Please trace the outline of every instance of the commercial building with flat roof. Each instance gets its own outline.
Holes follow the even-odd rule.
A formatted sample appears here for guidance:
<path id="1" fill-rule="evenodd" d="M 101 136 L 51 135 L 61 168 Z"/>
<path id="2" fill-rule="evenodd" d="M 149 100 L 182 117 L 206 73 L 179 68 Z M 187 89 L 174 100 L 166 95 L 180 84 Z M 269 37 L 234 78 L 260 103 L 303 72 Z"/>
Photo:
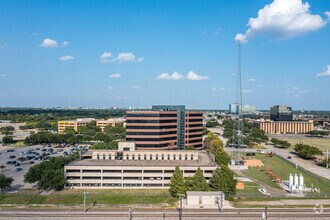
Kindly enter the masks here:
<path id="1" fill-rule="evenodd" d="M 205 151 L 173 150 L 157 150 L 153 151 L 139 150 L 134 150 L 131 144 L 127 143 L 117 150 L 94 150 L 90 153 L 92 158 L 73 161 L 64 167 L 67 183 L 67 187 L 76 188 L 154 188 L 163 188 L 169 187 L 169 183 L 176 166 L 179 166 L 183 173 L 184 177 L 190 177 L 194 175 L 199 166 L 208 182 L 211 177 L 213 171 L 218 167 L 214 160 L 214 156 Z"/>
<path id="2" fill-rule="evenodd" d="M 202 112 L 192 111 L 186 111 L 184 106 L 152 106 L 152 110 L 146 111 L 138 111 L 132 110 L 126 112 L 126 140 L 129 141 L 135 142 L 137 149 L 153 150 L 160 149 L 183 149 L 189 146 L 193 146 L 197 149 L 202 149 L 203 121 L 203 116 Z"/>
<path id="3" fill-rule="evenodd" d="M 257 121 L 259 128 L 260 129 L 264 131 L 268 134 L 303 134 L 308 132 L 314 130 L 314 125 L 313 120 L 305 121 L 278 121 L 264 120 L 262 119 Z"/>
<path id="4" fill-rule="evenodd" d="M 292 121 L 293 119 L 293 113 L 292 108 L 284 105 L 274 105 L 274 106 L 270 108 L 270 119 L 274 121 Z"/>

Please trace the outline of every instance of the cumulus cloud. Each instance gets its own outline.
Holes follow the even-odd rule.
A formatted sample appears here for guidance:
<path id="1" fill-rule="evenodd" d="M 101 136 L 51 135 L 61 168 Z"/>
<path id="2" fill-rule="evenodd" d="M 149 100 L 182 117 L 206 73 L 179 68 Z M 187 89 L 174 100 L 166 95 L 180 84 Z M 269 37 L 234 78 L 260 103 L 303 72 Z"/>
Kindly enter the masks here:
<path id="1" fill-rule="evenodd" d="M 214 87 L 213 86 L 212 91 L 223 91 L 226 89 L 222 87 Z"/>
<path id="2" fill-rule="evenodd" d="M 247 43 L 247 39 L 246 35 L 242 34 L 243 33 L 238 33 L 237 35 L 236 33 L 235 39 L 234 37 L 235 41 L 237 41 L 239 43 Z"/>
<path id="3" fill-rule="evenodd" d="M 120 73 L 117 73 L 109 75 L 109 78 L 120 78 L 121 76 L 121 74 Z"/>
<path id="4" fill-rule="evenodd" d="M 325 71 L 317 74 L 316 76 L 318 77 L 329 76 L 330 76 L 330 65 L 328 65 Z"/>
<path id="5" fill-rule="evenodd" d="M 63 47 L 68 45 L 70 43 L 67 41 L 63 41 L 62 44 Z"/>
<path id="6" fill-rule="evenodd" d="M 301 89 L 297 86 L 295 86 L 291 88 L 288 88 L 286 92 L 288 95 L 285 97 L 290 98 L 299 98 L 303 96 L 304 95 L 315 92 L 317 90 L 315 89 Z"/>
<path id="7" fill-rule="evenodd" d="M 206 80 L 210 78 L 206 76 L 204 76 L 198 75 L 198 74 L 192 71 L 189 71 L 189 72 L 186 77 L 188 80 L 195 80 L 193 81 L 202 80 Z"/>
<path id="8" fill-rule="evenodd" d="M 328 18 L 329 21 L 330 17 L 330 11 L 329 11 L 325 12 L 325 13 Z"/>
<path id="9" fill-rule="evenodd" d="M 107 63 L 110 62 L 111 62 L 112 54 L 111 52 L 104 52 L 100 57 L 100 61 L 103 62 Z"/>
<path id="10" fill-rule="evenodd" d="M 144 58 L 140 57 L 141 58 L 137 58 L 133 53 L 120 52 L 122 53 L 117 54 L 119 55 L 112 61 L 117 61 L 121 63 L 122 62 L 139 62 L 143 61 Z"/>
<path id="11" fill-rule="evenodd" d="M 174 74 L 162 73 L 156 78 L 159 80 L 179 80 L 183 78 L 183 76 L 177 72 L 175 71 L 172 73 Z"/>
<path id="12" fill-rule="evenodd" d="M 260 84 L 255 85 L 258 87 L 262 87 L 264 85 Z"/>
<path id="13" fill-rule="evenodd" d="M 271 39 L 280 40 L 294 37 L 301 34 L 317 30 L 325 26 L 328 20 L 324 20 L 320 15 L 314 15 L 309 11 L 310 6 L 308 2 L 303 3 L 302 0 L 275 0 L 270 4 L 266 5 L 263 9 L 260 9 L 256 18 L 250 18 L 248 24 L 248 30 L 243 34 L 236 34 L 235 40 L 242 43 L 247 42 L 247 39 L 252 37 L 259 36 L 267 36 L 271 38 Z M 326 15 L 329 16 L 329 15 L 326 11 Z"/>
<path id="14" fill-rule="evenodd" d="M 46 48 L 54 48 L 58 47 L 58 44 L 56 40 L 52 40 L 52 39 L 47 38 L 42 41 L 44 42 L 39 45 Z"/>
<path id="15" fill-rule="evenodd" d="M 247 79 L 247 82 L 255 82 L 257 80 L 253 78 L 249 78 L 251 79 Z"/>
<path id="16" fill-rule="evenodd" d="M 132 86 L 133 91 L 134 90 L 138 90 L 142 88 L 141 87 L 136 85 Z"/>
<path id="17" fill-rule="evenodd" d="M 108 86 L 107 89 L 109 90 L 113 90 L 115 88 L 111 86 Z"/>
<path id="18" fill-rule="evenodd" d="M 67 55 L 60 57 L 59 60 L 62 61 L 66 61 L 75 59 L 75 57 L 68 55 Z"/>

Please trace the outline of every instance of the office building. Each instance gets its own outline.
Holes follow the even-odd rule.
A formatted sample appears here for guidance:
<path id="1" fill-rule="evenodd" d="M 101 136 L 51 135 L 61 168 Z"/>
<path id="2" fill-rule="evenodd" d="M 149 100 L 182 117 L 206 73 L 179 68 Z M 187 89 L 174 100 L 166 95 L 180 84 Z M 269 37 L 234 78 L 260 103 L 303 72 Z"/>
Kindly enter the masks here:
<path id="1" fill-rule="evenodd" d="M 184 177 L 190 177 L 194 175 L 199 166 L 208 182 L 212 176 L 212 172 L 218 167 L 214 161 L 213 156 L 204 151 L 176 150 L 156 150 L 152 151 L 140 150 L 135 150 L 135 143 L 121 142 L 119 146 L 118 150 L 95 150 L 87 152 L 91 155 L 91 159 L 85 159 L 73 161 L 64 167 L 68 187 L 73 188 L 163 188 L 167 188 L 176 166 L 179 166 L 183 173 Z"/>
<path id="2" fill-rule="evenodd" d="M 292 121 L 293 119 L 293 113 L 292 108 L 284 105 L 276 105 L 270 108 L 270 119 L 274 121 Z"/>
<path id="3" fill-rule="evenodd" d="M 123 118 L 109 118 L 111 119 L 103 120 L 97 120 L 96 122 L 96 126 L 100 128 L 103 133 L 105 129 L 105 127 L 110 126 L 115 127 L 117 125 L 123 125 L 125 128 L 125 121 L 127 121 Z"/>
<path id="4" fill-rule="evenodd" d="M 72 120 L 64 120 L 58 121 L 58 133 L 60 134 L 64 134 L 66 128 L 71 127 L 77 132 L 78 131 L 78 127 L 83 126 L 85 126 L 93 121 L 95 121 L 95 118 L 78 118 L 80 119 Z"/>
<path id="5" fill-rule="evenodd" d="M 261 119 L 257 122 L 259 126 L 259 129 L 263 130 L 267 134 L 303 134 L 308 132 L 314 130 L 314 124 L 312 120 L 306 121 L 274 121 Z"/>
<path id="6" fill-rule="evenodd" d="M 189 146 L 193 146 L 198 149 L 202 148 L 203 122 L 203 116 L 202 112 L 192 111 L 186 111 L 184 106 L 178 105 L 172 106 L 152 106 L 152 110 L 148 111 L 136 111 L 134 110 L 126 112 L 126 141 L 130 141 L 135 142 L 137 149 L 154 149 L 183 149 Z"/>

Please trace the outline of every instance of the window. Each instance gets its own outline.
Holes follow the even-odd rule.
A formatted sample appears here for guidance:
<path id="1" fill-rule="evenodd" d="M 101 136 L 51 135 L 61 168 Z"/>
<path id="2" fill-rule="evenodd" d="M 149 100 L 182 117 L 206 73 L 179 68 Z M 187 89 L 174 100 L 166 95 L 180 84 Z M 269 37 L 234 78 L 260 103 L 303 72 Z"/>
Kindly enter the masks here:
<path id="1" fill-rule="evenodd" d="M 138 160 L 141 160 L 141 157 L 139 153 L 138 156 Z"/>
<path id="2" fill-rule="evenodd" d="M 109 158 L 111 161 L 111 154 L 109 154 Z"/>
<path id="3" fill-rule="evenodd" d="M 105 154 L 103 154 L 103 159 L 105 159 Z"/>
<path id="4" fill-rule="evenodd" d="M 161 157 L 162 160 L 164 160 L 164 154 L 162 154 Z"/>
<path id="5" fill-rule="evenodd" d="M 167 155 L 167 160 L 170 160 L 170 154 Z"/>
<path id="6" fill-rule="evenodd" d="M 181 155 L 180 153 L 179 156 L 179 160 L 182 160 Z"/>
<path id="7" fill-rule="evenodd" d="M 186 153 L 185 155 L 185 160 L 187 160 L 187 156 L 188 157 Z"/>
<path id="8" fill-rule="evenodd" d="M 193 160 L 193 154 L 191 154 L 191 160 Z"/>
<path id="9" fill-rule="evenodd" d="M 144 160 L 148 159 L 147 158 L 146 154 L 144 154 Z"/>
<path id="10" fill-rule="evenodd" d="M 150 158 L 148 159 L 152 160 L 152 154 L 150 154 Z"/>
<path id="11" fill-rule="evenodd" d="M 135 154 L 132 155 L 132 160 L 135 160 Z"/>
<path id="12" fill-rule="evenodd" d="M 97 159 L 100 159 L 100 155 L 98 153 L 97 155 Z"/>
<path id="13" fill-rule="evenodd" d="M 129 155 L 127 153 L 126 158 L 128 161 L 129 159 Z"/>
<path id="14" fill-rule="evenodd" d="M 173 160 L 176 160 L 176 155 L 174 154 L 173 156 Z"/>
<path id="15" fill-rule="evenodd" d="M 158 154 L 156 154 L 156 160 L 158 160 Z"/>

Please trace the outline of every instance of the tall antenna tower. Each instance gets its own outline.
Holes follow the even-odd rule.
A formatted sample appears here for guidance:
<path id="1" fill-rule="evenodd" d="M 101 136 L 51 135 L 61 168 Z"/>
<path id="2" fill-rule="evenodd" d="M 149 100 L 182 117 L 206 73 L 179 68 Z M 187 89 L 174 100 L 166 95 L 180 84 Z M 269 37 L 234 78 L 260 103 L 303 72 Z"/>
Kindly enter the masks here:
<path id="1" fill-rule="evenodd" d="M 232 146 L 235 148 L 242 148 L 244 147 L 243 138 L 243 126 L 242 105 L 242 93 L 241 72 L 241 44 L 242 43 L 238 42 L 238 54 L 237 73 L 236 86 L 235 101 L 236 111 L 234 115 L 233 132 L 232 142 Z M 240 157 L 239 150 L 235 156 L 234 154 L 234 159 L 237 160 L 241 159 Z"/>

